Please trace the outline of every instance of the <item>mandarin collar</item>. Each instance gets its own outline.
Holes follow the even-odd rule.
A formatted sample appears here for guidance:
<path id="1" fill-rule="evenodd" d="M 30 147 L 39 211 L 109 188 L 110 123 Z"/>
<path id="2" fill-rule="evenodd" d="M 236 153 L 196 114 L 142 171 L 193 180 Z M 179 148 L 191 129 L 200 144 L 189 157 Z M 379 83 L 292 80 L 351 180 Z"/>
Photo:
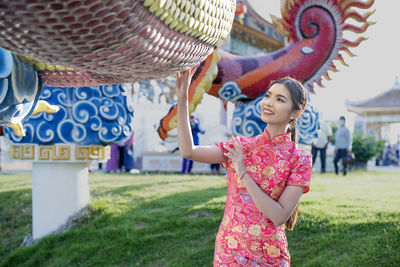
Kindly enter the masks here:
<path id="1" fill-rule="evenodd" d="M 281 134 L 276 136 L 271 140 L 267 131 L 265 127 L 264 131 L 263 136 L 266 143 L 275 144 L 279 144 L 286 143 L 291 141 L 291 134 L 290 132 Z"/>

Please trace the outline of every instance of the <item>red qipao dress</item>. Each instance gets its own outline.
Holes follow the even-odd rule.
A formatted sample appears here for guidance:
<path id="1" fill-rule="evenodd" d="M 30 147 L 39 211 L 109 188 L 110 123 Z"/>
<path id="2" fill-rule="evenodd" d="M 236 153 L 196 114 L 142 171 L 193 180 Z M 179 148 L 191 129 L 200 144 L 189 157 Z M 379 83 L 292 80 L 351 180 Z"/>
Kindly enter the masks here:
<path id="1" fill-rule="evenodd" d="M 284 225 L 276 227 L 255 205 L 242 181 L 238 183 L 235 177 L 237 175 L 230 160 L 221 165 L 228 170 L 227 183 L 227 200 L 223 218 L 216 239 L 214 257 L 214 266 L 290 266 L 290 259 Z M 291 141 L 290 133 L 279 135 L 270 140 L 266 129 L 263 134 L 253 137 L 240 137 L 240 141 L 243 147 L 244 160 L 247 172 L 260 188 L 272 198 L 277 201 L 286 186 L 299 186 L 304 187 L 304 193 L 308 192 L 312 168 L 311 155 L 304 150 L 298 149 L 295 143 Z M 226 147 L 234 147 L 232 141 L 227 141 L 216 144 L 223 152 L 227 152 Z"/>

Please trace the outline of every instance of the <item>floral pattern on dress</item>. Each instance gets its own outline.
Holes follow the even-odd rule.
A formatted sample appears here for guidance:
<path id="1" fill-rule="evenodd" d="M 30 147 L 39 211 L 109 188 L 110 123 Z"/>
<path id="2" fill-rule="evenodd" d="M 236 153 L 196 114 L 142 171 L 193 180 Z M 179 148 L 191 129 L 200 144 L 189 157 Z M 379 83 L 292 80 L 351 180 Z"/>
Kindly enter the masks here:
<path id="1" fill-rule="evenodd" d="M 290 266 L 290 258 L 285 231 L 283 225 L 277 227 L 259 211 L 242 182 L 237 182 L 237 175 L 229 158 L 221 165 L 228 170 L 227 181 L 227 200 L 223 218 L 216 239 L 214 257 L 214 266 Z M 255 137 L 240 137 L 244 155 L 244 160 L 247 172 L 250 176 L 271 198 L 278 200 L 286 186 L 299 186 L 304 187 L 304 193 L 308 192 L 311 174 L 311 155 L 305 151 L 297 148 L 296 144 L 292 142 L 289 133 L 276 136 L 271 141 L 266 130 L 262 134 Z M 218 143 L 217 146 L 226 154 L 227 147 L 234 148 L 232 140 Z"/>

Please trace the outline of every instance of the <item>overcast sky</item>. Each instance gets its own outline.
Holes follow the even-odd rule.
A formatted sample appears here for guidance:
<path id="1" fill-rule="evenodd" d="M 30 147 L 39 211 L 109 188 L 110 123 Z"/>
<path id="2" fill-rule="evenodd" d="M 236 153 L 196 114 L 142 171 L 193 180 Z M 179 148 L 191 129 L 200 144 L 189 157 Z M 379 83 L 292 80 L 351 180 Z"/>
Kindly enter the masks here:
<path id="1" fill-rule="evenodd" d="M 345 100 L 348 99 L 352 101 L 365 99 L 376 95 L 391 88 L 394 83 L 395 77 L 400 75 L 400 1 L 396 0 L 376 0 L 373 7 L 377 11 L 368 20 L 378 22 L 361 35 L 369 38 L 359 46 L 350 50 L 358 57 L 351 58 L 343 53 L 344 60 L 350 67 L 344 67 L 338 62 L 335 64 L 341 72 L 335 73 L 328 72 L 332 80 L 330 81 L 323 80 L 324 88 L 315 87 L 316 95 L 312 96 L 313 105 L 317 106 L 319 110 L 324 113 L 324 119 L 336 119 L 343 114 L 349 117 L 355 116 L 346 112 L 345 104 Z M 260 15 L 270 21 L 269 15 L 273 14 L 278 17 L 281 17 L 279 0 L 249 0 L 253 5 L 254 9 L 260 12 Z M 352 33 L 344 35 L 353 41 L 358 37 Z M 365 10 L 357 9 L 362 15 L 366 12 Z M 351 23 L 358 23 L 350 20 Z"/>

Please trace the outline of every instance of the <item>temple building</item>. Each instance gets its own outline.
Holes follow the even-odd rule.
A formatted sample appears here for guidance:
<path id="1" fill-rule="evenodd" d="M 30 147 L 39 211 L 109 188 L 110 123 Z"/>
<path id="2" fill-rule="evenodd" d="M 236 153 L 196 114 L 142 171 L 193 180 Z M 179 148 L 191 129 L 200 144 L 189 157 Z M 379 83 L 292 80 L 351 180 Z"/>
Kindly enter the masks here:
<path id="1" fill-rule="evenodd" d="M 355 121 L 355 130 L 361 131 L 366 135 L 375 134 L 377 140 L 385 140 L 391 143 L 397 143 L 400 139 L 400 85 L 397 76 L 395 82 L 391 89 L 385 91 L 378 95 L 368 99 L 353 102 L 346 99 L 346 106 L 348 111 L 356 113 L 358 115 Z"/>
<path id="2" fill-rule="evenodd" d="M 274 25 L 267 21 L 258 14 L 247 0 L 237 0 L 237 11 L 241 9 L 244 11 L 240 14 L 236 14 L 233 24 L 230 36 L 221 49 L 243 56 L 253 56 L 270 53 L 283 47 L 285 40 L 284 36 L 279 33 Z"/>

